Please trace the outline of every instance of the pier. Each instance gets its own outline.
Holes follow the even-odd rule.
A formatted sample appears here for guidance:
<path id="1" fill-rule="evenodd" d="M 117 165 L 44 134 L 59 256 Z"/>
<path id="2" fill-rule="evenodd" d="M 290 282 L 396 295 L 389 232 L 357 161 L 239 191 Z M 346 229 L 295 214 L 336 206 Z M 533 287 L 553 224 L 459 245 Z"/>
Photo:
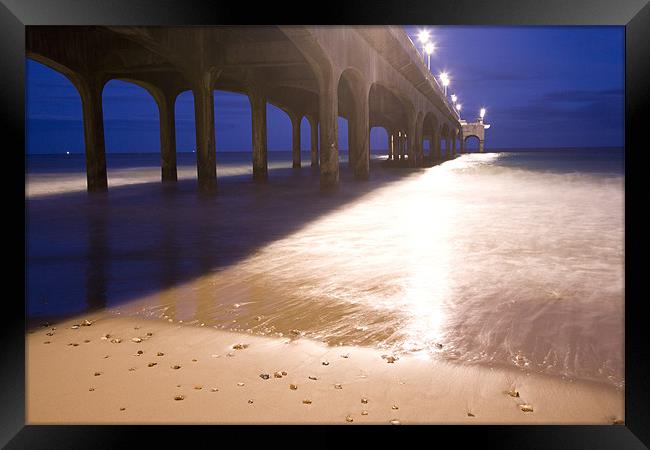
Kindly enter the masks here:
<path id="1" fill-rule="evenodd" d="M 140 85 L 153 97 L 160 112 L 161 181 L 176 182 L 177 173 L 174 106 L 178 94 L 190 90 L 194 97 L 198 189 L 209 194 L 217 190 L 215 129 L 214 122 L 214 90 L 223 90 L 247 95 L 251 104 L 253 180 L 266 181 L 268 176 L 266 103 L 271 103 L 286 112 L 292 120 L 292 136 L 293 168 L 301 168 L 300 123 L 306 117 L 311 127 L 311 166 L 320 169 L 320 184 L 323 189 L 335 188 L 339 184 L 338 116 L 348 119 L 349 164 L 356 180 L 366 180 L 369 174 L 369 137 L 371 127 L 384 127 L 388 136 L 389 146 L 387 158 L 410 167 L 421 167 L 427 161 L 440 159 L 443 141 L 447 158 L 462 150 L 464 127 L 457 112 L 426 65 L 423 57 L 401 27 L 369 26 L 350 27 L 310 26 L 196 27 L 29 26 L 26 30 L 26 56 L 64 74 L 79 91 L 82 105 L 88 191 L 103 191 L 108 189 L 102 104 L 102 91 L 107 82 L 116 79 Z M 424 143 L 428 139 L 430 150 L 424 155 Z"/>

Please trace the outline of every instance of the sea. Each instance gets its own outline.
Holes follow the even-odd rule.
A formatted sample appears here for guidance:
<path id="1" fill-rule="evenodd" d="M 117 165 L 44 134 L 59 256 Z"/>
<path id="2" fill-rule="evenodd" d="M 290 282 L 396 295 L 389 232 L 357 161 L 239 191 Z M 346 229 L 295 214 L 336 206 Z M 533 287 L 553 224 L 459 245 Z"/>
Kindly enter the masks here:
<path id="1" fill-rule="evenodd" d="M 381 152 L 372 153 L 369 181 L 354 181 L 345 154 L 341 155 L 339 188 L 331 192 L 320 191 L 318 169 L 311 168 L 309 153 L 302 153 L 303 168 L 291 169 L 291 152 L 269 152 L 269 182 L 252 182 L 251 151 L 217 153 L 218 194 L 203 196 L 196 190 L 196 154 L 178 154 L 178 183 L 160 184 L 160 156 L 154 153 L 107 155 L 109 192 L 87 195 L 83 154 L 26 156 L 26 305 L 29 322 L 36 323 L 100 311 L 238 332 L 316 340 L 332 345 L 368 346 L 461 364 L 514 367 L 522 371 L 624 387 L 624 150 L 615 148 L 569 149 L 513 149 L 465 154 L 428 168 L 404 168 L 389 164 Z"/>

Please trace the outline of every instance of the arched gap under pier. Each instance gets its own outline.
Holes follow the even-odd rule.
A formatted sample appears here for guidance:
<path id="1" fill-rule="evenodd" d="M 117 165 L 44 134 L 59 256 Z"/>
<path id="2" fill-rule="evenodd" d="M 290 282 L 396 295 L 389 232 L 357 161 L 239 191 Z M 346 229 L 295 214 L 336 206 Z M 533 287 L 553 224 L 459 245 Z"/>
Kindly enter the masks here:
<path id="1" fill-rule="evenodd" d="M 251 162 L 252 158 L 252 125 L 250 101 L 247 95 L 241 93 L 222 90 L 214 90 L 214 109 L 216 144 L 217 177 L 224 176 L 249 174 L 252 170 Z"/>
<path id="2" fill-rule="evenodd" d="M 474 135 L 469 135 L 471 136 L 467 136 L 464 140 L 464 151 L 467 152 L 478 152 L 479 150 L 479 141 L 478 137 Z"/>
<path id="3" fill-rule="evenodd" d="M 40 168 L 39 161 L 44 158 L 35 155 L 66 155 L 66 159 L 60 163 L 76 171 L 85 172 L 83 114 L 80 94 L 71 81 L 62 73 L 38 61 L 27 57 L 25 77 L 26 136 L 27 172 L 36 171 Z"/>
<path id="4" fill-rule="evenodd" d="M 195 119 L 194 98 L 191 90 L 187 90 L 179 94 L 176 99 L 174 108 L 175 112 L 176 139 L 178 178 L 188 178 L 197 179 L 196 146 L 196 130 Z"/>
<path id="5" fill-rule="evenodd" d="M 338 124 L 338 138 L 339 160 L 339 164 L 349 168 L 349 138 L 348 121 L 346 118 L 339 116 L 337 120 Z"/>
<path id="6" fill-rule="evenodd" d="M 102 101 L 104 124 L 104 134 L 107 164 L 107 173 L 109 185 L 143 181 L 157 181 L 160 177 L 160 123 L 158 106 L 152 95 L 144 88 L 133 83 L 117 79 L 112 79 L 105 84 L 102 94 Z M 119 169 L 137 167 L 136 171 L 130 170 L 126 172 Z"/>
<path id="7" fill-rule="evenodd" d="M 292 167 L 292 125 L 291 120 L 287 112 L 272 103 L 267 102 L 267 135 L 268 155 L 269 167 L 273 164 L 277 166 L 281 164 L 282 167 Z"/>
<path id="8" fill-rule="evenodd" d="M 382 159 L 386 159 L 389 151 L 390 145 L 390 137 L 388 132 L 385 127 L 381 126 L 373 126 L 370 130 L 370 146 L 371 158 L 377 158 L 380 154 L 382 157 Z"/>

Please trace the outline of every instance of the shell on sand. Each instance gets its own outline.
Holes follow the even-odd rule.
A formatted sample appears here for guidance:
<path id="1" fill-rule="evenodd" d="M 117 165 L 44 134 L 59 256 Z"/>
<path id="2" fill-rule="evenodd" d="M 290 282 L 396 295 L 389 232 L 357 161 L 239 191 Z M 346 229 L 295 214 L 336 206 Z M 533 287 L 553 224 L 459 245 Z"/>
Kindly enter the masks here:
<path id="1" fill-rule="evenodd" d="M 529 404 L 522 404 L 520 405 L 519 406 L 521 410 L 521 411 L 526 412 L 533 412 L 533 406 Z"/>

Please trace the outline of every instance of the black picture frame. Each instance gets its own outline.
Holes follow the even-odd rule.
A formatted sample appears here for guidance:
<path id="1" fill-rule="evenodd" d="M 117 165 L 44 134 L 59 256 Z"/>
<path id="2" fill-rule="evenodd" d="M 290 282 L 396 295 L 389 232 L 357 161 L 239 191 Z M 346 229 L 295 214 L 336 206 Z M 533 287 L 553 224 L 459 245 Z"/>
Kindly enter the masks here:
<path id="1" fill-rule="evenodd" d="M 472 441 L 478 445 L 501 448 L 598 448 L 635 449 L 650 446 L 650 372 L 647 366 L 650 340 L 640 285 L 645 224 L 643 205 L 638 216 L 634 215 L 638 196 L 644 186 L 644 166 L 641 162 L 650 95 L 650 5 L 647 0 L 584 0 L 568 2 L 560 0 L 494 0 L 487 2 L 460 0 L 441 2 L 423 1 L 394 1 L 372 4 L 360 0 L 305 4 L 300 8 L 294 4 L 280 5 L 273 3 L 255 5 L 245 2 L 181 0 L 0 0 L 0 96 L 4 150 L 2 184 L 6 199 L 12 200 L 4 221 L 5 242 L 18 242 L 17 236 L 25 233 L 24 168 L 25 128 L 25 25 L 203 25 L 269 23 L 338 24 L 521 25 L 625 25 L 626 52 L 625 99 L 625 188 L 626 192 L 625 237 L 626 294 L 625 299 L 625 425 L 581 426 L 554 425 L 534 426 L 491 426 L 373 427 L 372 435 L 388 444 L 394 439 L 403 444 L 402 433 L 417 434 L 427 443 L 442 442 L 445 437 L 456 446 Z M 25 247 L 18 244 L 6 257 L 9 282 L 18 289 L 4 298 L 6 315 L 0 326 L 2 381 L 0 400 L 0 444 L 9 448 L 98 448 L 135 447 L 138 439 L 144 445 L 169 443 L 169 432 L 189 442 L 199 436 L 208 444 L 223 445 L 230 436 L 248 447 L 252 437 L 249 427 L 193 427 L 41 426 L 25 425 L 25 306 L 17 298 L 25 289 L 25 268 Z M 282 445 L 307 445 L 311 442 L 326 442 L 332 430 L 328 427 L 302 427 L 301 432 L 308 430 L 308 441 L 296 437 L 294 427 L 264 427 L 255 429 L 284 435 Z M 368 427 L 340 427 L 337 432 L 354 435 Z M 307 15 L 287 16 L 287 11 L 300 9 Z"/>

